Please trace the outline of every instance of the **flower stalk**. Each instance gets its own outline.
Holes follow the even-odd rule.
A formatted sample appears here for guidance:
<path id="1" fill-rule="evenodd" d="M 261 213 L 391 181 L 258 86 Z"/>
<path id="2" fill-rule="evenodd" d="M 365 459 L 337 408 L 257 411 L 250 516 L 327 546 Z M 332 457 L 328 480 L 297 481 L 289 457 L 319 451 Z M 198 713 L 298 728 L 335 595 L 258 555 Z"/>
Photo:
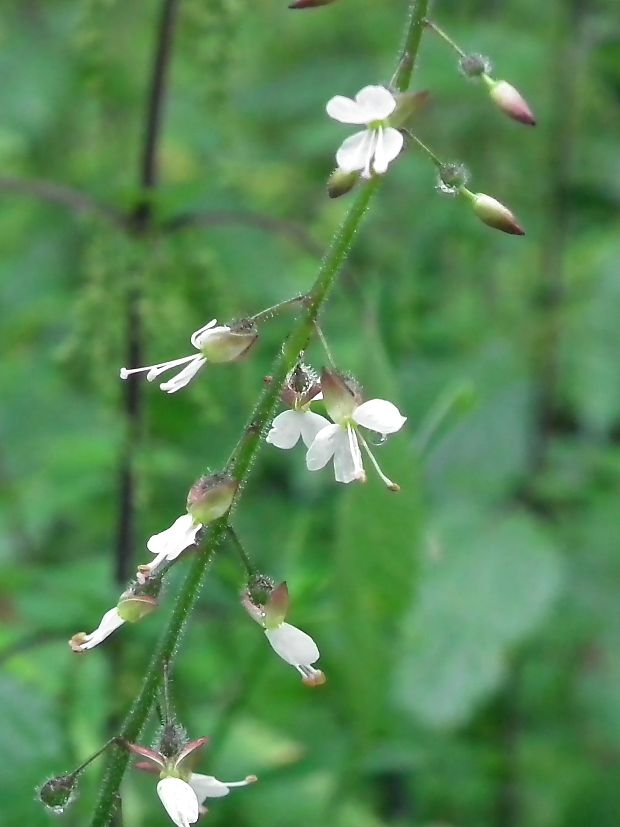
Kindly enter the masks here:
<path id="1" fill-rule="evenodd" d="M 162 680 L 162 664 L 172 662 L 184 629 L 198 599 L 207 570 L 215 553 L 228 532 L 228 522 L 245 486 L 264 435 L 272 418 L 288 374 L 294 368 L 313 335 L 314 326 L 342 268 L 367 210 L 381 183 L 381 177 L 375 176 L 360 191 L 345 216 L 322 261 L 315 281 L 284 345 L 274 364 L 271 381 L 264 388 L 243 432 L 224 469 L 239 485 L 228 515 L 213 522 L 190 567 L 167 625 L 147 669 L 141 689 L 123 722 L 118 736 L 130 742 L 136 742 L 147 720 Z M 392 84 L 398 92 L 408 89 L 421 40 L 429 0 L 411 0 L 403 45 Z M 108 827 L 117 803 L 119 788 L 130 757 L 125 750 L 114 746 L 90 827 Z"/>

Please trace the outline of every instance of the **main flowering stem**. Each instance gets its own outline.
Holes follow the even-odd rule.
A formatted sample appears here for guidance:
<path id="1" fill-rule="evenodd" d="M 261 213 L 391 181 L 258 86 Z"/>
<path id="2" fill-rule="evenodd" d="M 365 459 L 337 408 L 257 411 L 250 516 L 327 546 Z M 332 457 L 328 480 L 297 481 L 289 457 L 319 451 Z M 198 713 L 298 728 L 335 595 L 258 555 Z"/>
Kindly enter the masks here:
<path id="1" fill-rule="evenodd" d="M 316 279 L 304 302 L 291 332 L 273 366 L 271 383 L 266 385 L 226 466 L 226 470 L 239 482 L 238 492 L 228 515 L 213 523 L 191 565 L 168 622 L 147 670 L 141 689 L 122 725 L 119 736 L 127 741 L 136 742 L 146 722 L 161 681 L 165 664 L 170 663 L 178 646 L 185 625 L 197 601 L 206 572 L 215 553 L 228 531 L 228 521 L 242 493 L 266 430 L 271 420 L 287 375 L 306 348 L 315 330 L 315 324 L 341 270 L 368 206 L 379 188 L 382 179 L 376 175 L 361 191 L 351 206 L 322 260 Z M 403 45 L 393 83 L 396 90 L 403 91 L 408 87 L 419 47 L 429 0 L 411 0 Z M 111 819 L 129 756 L 124 750 L 114 746 L 91 827 L 106 827 Z"/>

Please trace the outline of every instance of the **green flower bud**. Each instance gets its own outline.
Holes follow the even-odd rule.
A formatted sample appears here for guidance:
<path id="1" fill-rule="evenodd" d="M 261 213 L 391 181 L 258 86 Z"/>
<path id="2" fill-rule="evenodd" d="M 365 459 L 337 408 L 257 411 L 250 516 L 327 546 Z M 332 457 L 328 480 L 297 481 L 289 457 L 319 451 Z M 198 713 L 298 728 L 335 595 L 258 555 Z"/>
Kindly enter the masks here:
<path id="1" fill-rule="evenodd" d="M 155 611 L 156 611 L 159 605 L 157 600 L 152 596 L 145 594 L 136 594 L 129 590 L 122 595 L 117 605 L 117 611 L 122 620 L 133 623 L 138 622 Z"/>
<path id="2" fill-rule="evenodd" d="M 187 503 L 187 509 L 196 523 L 207 524 L 221 517 L 229 510 L 238 487 L 238 482 L 228 475 L 222 473 L 202 477 L 193 485 L 188 494 Z"/>
<path id="3" fill-rule="evenodd" d="M 330 416 L 335 423 L 340 423 L 349 418 L 362 401 L 359 389 L 354 381 L 337 372 L 324 369 L 321 375 L 321 388 L 325 405 Z"/>
<path id="4" fill-rule="evenodd" d="M 334 199 L 346 194 L 351 191 L 358 182 L 361 174 L 357 171 L 353 172 L 345 172 L 337 167 L 330 176 L 327 183 L 327 191 L 330 198 Z"/>

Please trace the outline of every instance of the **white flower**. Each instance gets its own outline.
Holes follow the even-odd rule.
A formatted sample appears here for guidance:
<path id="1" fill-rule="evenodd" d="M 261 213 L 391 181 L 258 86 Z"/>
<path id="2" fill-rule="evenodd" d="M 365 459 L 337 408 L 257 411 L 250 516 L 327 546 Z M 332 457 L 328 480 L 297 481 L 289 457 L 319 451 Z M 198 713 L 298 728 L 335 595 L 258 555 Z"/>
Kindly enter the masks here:
<path id="1" fill-rule="evenodd" d="M 201 806 L 206 798 L 216 798 L 223 797 L 229 794 L 231 788 L 245 786 L 256 781 L 256 776 L 249 776 L 242 781 L 234 782 L 221 782 L 212 776 L 190 773 L 188 781 L 172 776 L 166 776 L 157 783 L 157 793 L 163 805 L 173 822 L 179 827 L 187 827 L 197 821 L 201 813 Z"/>
<path id="2" fill-rule="evenodd" d="M 314 640 L 306 633 L 291 624 L 283 622 L 273 627 L 264 629 L 265 634 L 274 651 L 287 663 L 291 665 L 300 673 L 305 684 L 311 686 L 317 686 L 326 682 L 325 674 L 312 666 L 321 656 Z"/>
<path id="3" fill-rule="evenodd" d="M 378 174 L 385 173 L 389 165 L 400 153 L 404 141 L 402 133 L 389 125 L 387 120 L 394 111 L 397 104 L 396 100 L 389 90 L 381 86 L 367 86 L 356 95 L 355 100 L 341 96 L 335 96 L 327 103 L 326 110 L 329 116 L 340 122 L 348 124 L 365 124 L 367 128 L 345 139 L 335 155 L 339 169 L 347 173 L 360 171 L 363 177 L 370 178 L 373 171 Z"/>
<path id="4" fill-rule="evenodd" d="M 197 533 L 202 528 L 202 524 L 195 521 L 191 514 L 185 514 L 180 517 L 167 529 L 151 537 L 147 543 L 147 549 L 156 555 L 151 563 L 140 566 L 138 570 L 138 578 L 142 583 L 149 577 L 165 562 L 173 561 L 187 548 L 194 544 Z"/>
<path id="5" fill-rule="evenodd" d="M 228 326 L 217 326 L 217 320 L 213 319 L 209 323 L 192 334 L 190 341 L 199 353 L 149 366 L 131 369 L 121 368 L 120 376 L 123 380 L 133 373 L 147 372 L 147 381 L 151 382 L 161 374 L 171 369 L 184 365 L 181 371 L 167 381 L 160 384 L 160 388 L 167 393 L 174 393 L 186 386 L 194 377 L 208 360 L 215 362 L 228 362 L 238 358 L 251 347 L 258 336 L 251 325 L 245 328 L 233 329 Z"/>
<path id="6" fill-rule="evenodd" d="M 358 430 L 358 426 L 362 426 L 379 434 L 383 437 L 399 430 L 407 420 L 390 401 L 375 399 L 356 405 L 352 402 L 350 413 L 334 416 L 335 411 L 341 412 L 345 410 L 334 406 L 331 411 L 328 402 L 328 409 L 337 422 L 324 427 L 317 435 L 306 455 L 307 468 L 311 471 L 322 469 L 333 457 L 335 477 L 338 482 L 347 483 L 354 481 L 365 481 L 366 477 L 363 466 L 360 445 L 364 448 L 377 472 L 386 486 L 392 490 L 399 490 L 398 486 L 383 474 L 364 437 Z"/>
<path id="7" fill-rule="evenodd" d="M 73 636 L 69 642 L 69 644 L 73 651 L 80 653 L 88 650 L 98 645 L 102 642 L 126 621 L 119 614 L 118 607 L 114 607 L 104 614 L 97 629 L 89 634 L 82 632 Z"/>

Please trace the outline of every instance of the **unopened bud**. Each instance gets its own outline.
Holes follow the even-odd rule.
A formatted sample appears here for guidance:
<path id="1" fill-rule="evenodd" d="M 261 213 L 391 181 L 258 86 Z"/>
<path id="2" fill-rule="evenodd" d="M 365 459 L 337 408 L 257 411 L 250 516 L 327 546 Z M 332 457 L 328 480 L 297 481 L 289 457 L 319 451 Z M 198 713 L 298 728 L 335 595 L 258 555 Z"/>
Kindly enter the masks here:
<path id="1" fill-rule="evenodd" d="M 229 510 L 238 487 L 238 482 L 227 474 L 215 474 L 202 477 L 193 485 L 188 494 L 187 503 L 187 509 L 196 523 L 207 524 L 221 517 Z"/>
<path id="2" fill-rule="evenodd" d="M 487 225 L 509 234 L 518 235 L 524 235 L 525 232 L 518 222 L 511 211 L 501 203 L 495 199 L 485 194 L 481 193 L 474 194 L 464 188 L 460 191 L 470 199 L 475 214 Z"/>
<path id="3" fill-rule="evenodd" d="M 532 126 L 536 124 L 535 116 L 526 101 L 516 88 L 505 81 L 495 81 L 487 76 L 483 77 L 488 85 L 490 96 L 493 100 L 503 112 L 513 119 L 521 123 Z"/>
<path id="4" fill-rule="evenodd" d="M 284 622 L 286 615 L 288 611 L 290 602 L 288 590 L 286 582 L 282 582 L 272 590 L 264 606 L 264 624 L 265 628 L 270 629 L 274 628 Z"/>
<path id="5" fill-rule="evenodd" d="M 473 53 L 461 57 L 459 64 L 459 68 L 462 74 L 468 77 L 478 77 L 485 74 L 489 74 L 492 70 L 491 61 L 486 57 L 480 54 Z"/>
<path id="6" fill-rule="evenodd" d="M 427 106 L 430 100 L 430 95 L 428 91 L 415 92 L 393 93 L 396 100 L 396 108 L 389 118 L 390 126 L 397 128 L 405 127 L 422 110 Z"/>
<path id="7" fill-rule="evenodd" d="M 234 361 L 247 353 L 257 340 L 258 334 L 253 323 L 248 321 L 231 326 L 218 326 L 207 329 L 196 338 L 196 346 L 209 361 L 222 363 Z"/>
<path id="8" fill-rule="evenodd" d="M 335 199 L 350 192 L 357 183 L 360 177 L 360 172 L 345 172 L 338 168 L 331 173 L 327 183 L 327 191 L 330 198 Z"/>
<path id="9" fill-rule="evenodd" d="M 289 4 L 289 9 L 300 9 L 313 8 L 327 5 L 332 3 L 336 0 L 295 0 L 295 2 Z"/>
<path id="10" fill-rule="evenodd" d="M 339 423 L 349 418 L 361 402 L 361 396 L 358 385 L 352 379 L 337 372 L 324 369 L 321 375 L 321 386 L 324 402 L 328 412 L 334 422 Z"/>
<path id="11" fill-rule="evenodd" d="M 38 791 L 38 795 L 40 800 L 46 808 L 57 814 L 62 814 L 75 798 L 77 793 L 77 773 L 70 773 L 72 774 L 62 775 L 48 780 Z"/>
<path id="12" fill-rule="evenodd" d="M 123 621 L 133 623 L 138 622 L 158 609 L 158 602 L 154 597 L 144 594 L 136 594 L 129 590 L 122 595 L 117 605 L 117 610 L 119 615 Z"/>
<path id="13" fill-rule="evenodd" d="M 453 195 L 457 194 L 460 188 L 465 186 L 469 179 L 469 173 L 467 169 L 463 164 L 457 163 L 448 163 L 442 165 L 439 170 L 439 177 L 437 185 L 437 189 L 444 194 Z"/>

